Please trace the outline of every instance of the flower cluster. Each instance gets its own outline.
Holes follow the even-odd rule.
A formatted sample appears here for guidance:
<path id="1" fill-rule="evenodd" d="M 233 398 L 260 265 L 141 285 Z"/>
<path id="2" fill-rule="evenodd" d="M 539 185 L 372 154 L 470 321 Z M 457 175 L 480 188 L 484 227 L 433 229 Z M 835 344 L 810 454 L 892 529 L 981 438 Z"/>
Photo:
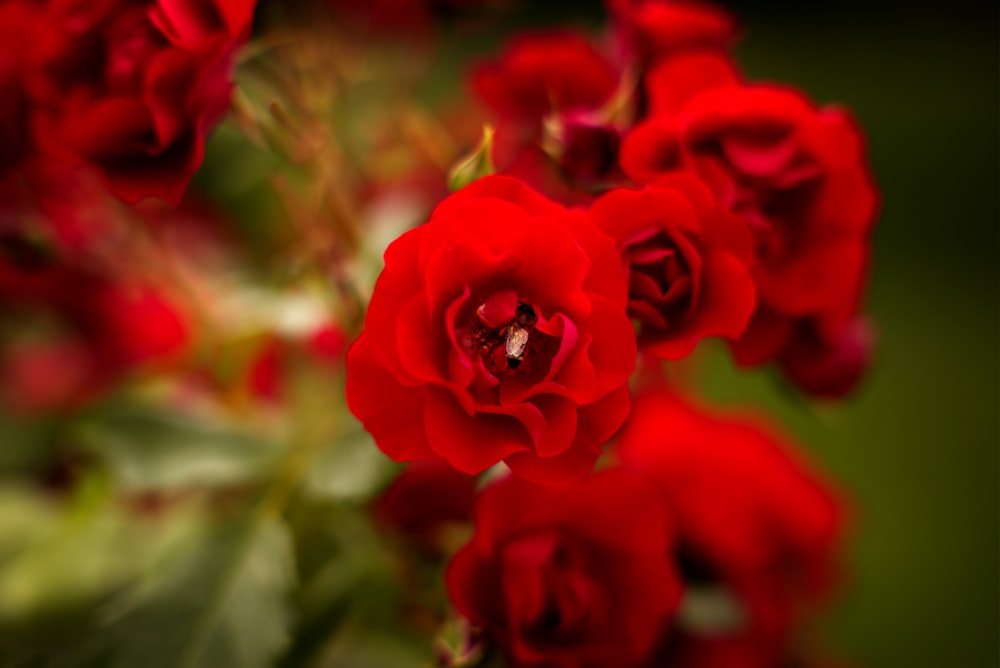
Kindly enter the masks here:
<path id="1" fill-rule="evenodd" d="M 642 324 L 643 351 L 669 360 L 684 356 L 699 336 L 722 335 L 730 339 L 736 361 L 745 367 L 775 361 L 791 381 L 814 396 L 839 397 L 853 390 L 868 365 L 872 336 L 860 311 L 869 256 L 869 239 L 877 202 L 859 131 L 848 112 L 836 107 L 821 108 L 790 87 L 746 81 L 728 51 L 736 37 L 731 18 L 718 8 L 691 3 L 654 0 L 610 2 L 615 48 L 602 50 L 577 33 L 542 33 L 519 36 L 496 60 L 473 71 L 470 87 L 498 122 L 493 156 L 499 172 L 520 178 L 552 197 L 568 203 L 590 203 L 596 196 L 605 199 L 594 209 L 625 255 L 630 277 L 630 315 Z M 678 172 L 694 177 L 709 191 L 714 205 L 736 220 L 736 224 L 706 223 L 708 203 L 647 204 L 635 193 L 667 189 Z M 626 208 L 631 206 L 659 213 L 638 217 Z M 697 223 L 680 209 L 698 208 Z M 707 252 L 713 256 L 710 270 L 702 260 Z M 689 200 L 694 186 L 683 188 Z"/>
<path id="2" fill-rule="evenodd" d="M 783 436 L 754 416 L 716 416 L 661 387 L 640 395 L 618 445 L 619 464 L 566 491 L 540 487 L 510 477 L 487 486 L 476 503 L 474 538 L 451 560 L 446 580 L 457 609 L 482 626 L 514 666 L 728 666 L 734 668 L 787 665 L 791 637 L 797 635 L 804 613 L 821 601 L 836 576 L 835 563 L 842 521 L 838 499 L 825 482 L 797 457 Z"/>
<path id="3" fill-rule="evenodd" d="M 797 456 L 787 438 L 758 418 L 717 415 L 655 380 L 657 365 L 687 358 L 706 337 L 722 337 L 743 367 L 772 362 L 801 390 L 818 397 L 841 397 L 853 390 L 870 362 L 871 335 L 860 311 L 877 200 L 859 132 L 847 111 L 817 106 L 792 88 L 747 81 L 729 53 L 736 36 L 733 19 L 715 7 L 670 0 L 609 1 L 613 23 L 603 47 L 579 32 L 553 31 L 516 35 L 497 58 L 472 69 L 468 85 L 496 124 L 455 175 L 464 186 L 441 202 L 426 222 L 389 245 L 360 336 L 348 353 L 347 402 L 383 451 L 396 461 L 418 460 L 399 482 L 426 494 L 428 515 L 397 522 L 397 529 L 424 537 L 440 518 L 440 494 L 463 483 L 501 462 L 511 474 L 486 483 L 476 502 L 471 540 L 451 559 L 446 580 L 453 604 L 513 666 L 728 666 L 740 668 L 798 665 L 801 624 L 834 583 L 844 515 L 837 494 Z M 421 478 L 418 468 L 451 465 L 462 478 Z M 647 386 L 633 400 L 628 383 L 639 363 Z M 617 432 L 610 468 L 590 473 Z"/>
<path id="4" fill-rule="evenodd" d="M 846 514 L 839 494 L 780 429 L 756 416 L 708 409 L 695 400 L 696 356 L 717 350 L 743 368 L 770 363 L 809 397 L 840 398 L 852 393 L 870 364 L 873 338 L 862 309 L 877 200 L 859 128 L 844 109 L 818 106 L 793 88 L 750 81 L 730 52 L 739 34 L 727 11 L 688 0 L 606 0 L 609 22 L 600 37 L 564 29 L 515 34 L 495 57 L 467 68 L 466 87 L 484 115 L 427 103 L 417 71 L 434 63 L 434 22 L 498 8 L 475 0 L 264 3 L 254 28 L 255 0 L 0 0 L 0 431 L 10 423 L 42 444 L 7 457 L 28 489 L 69 504 L 84 499 L 68 538 L 48 528 L 24 532 L 52 555 L 84 534 L 75 522 L 101 520 L 82 564 L 104 564 L 105 538 L 140 525 L 118 572 L 78 578 L 97 613 L 80 626 L 103 634 L 66 645 L 124 665 L 155 654 L 166 665 L 351 662 L 354 630 L 377 616 L 401 636 L 429 639 L 444 666 L 485 666 L 491 657 L 532 668 L 786 668 L 810 663 L 807 621 L 836 585 Z M 207 175 L 187 194 L 210 132 L 230 113 Z M 10 651 L 32 665 L 58 663 L 33 641 Z M 154 635 L 142 624 L 169 618 L 158 650 L 128 644 Z M 11 623 L 30 627 L 35 581 L 17 589 L 27 611 Z M 21 575 L 0 558 L 0 594 Z M 87 607 L 53 597 L 59 616 Z M 360 651 L 358 665 L 382 661 Z M 261 39 L 241 55 L 255 28 Z M 16 554 L 27 573 L 36 560 Z"/>

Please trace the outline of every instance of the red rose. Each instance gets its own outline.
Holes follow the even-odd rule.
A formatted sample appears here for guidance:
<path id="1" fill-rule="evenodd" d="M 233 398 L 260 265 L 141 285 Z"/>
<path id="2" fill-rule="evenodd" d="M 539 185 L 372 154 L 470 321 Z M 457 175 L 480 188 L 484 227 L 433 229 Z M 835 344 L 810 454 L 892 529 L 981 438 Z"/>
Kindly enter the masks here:
<path id="1" fill-rule="evenodd" d="M 678 174 L 665 177 L 643 191 L 615 190 L 599 199 L 590 209 L 590 215 L 600 229 L 614 238 L 624 259 L 629 278 L 629 315 L 641 325 L 639 345 L 644 352 L 664 359 L 679 359 L 690 353 L 701 338 L 713 335 L 736 337 L 741 333 L 754 309 L 754 289 L 748 266 L 751 250 L 749 233 L 740 221 L 727 214 L 715 204 L 709 191 L 692 176 Z"/>
<path id="2" fill-rule="evenodd" d="M 848 391 L 863 370 L 868 356 L 855 344 L 847 344 L 849 323 L 856 319 L 864 285 L 869 253 L 869 237 L 876 210 L 876 197 L 864 157 L 861 137 L 851 118 L 841 109 L 819 109 L 795 91 L 771 86 L 743 84 L 728 59 L 711 53 L 672 58 L 651 71 L 646 82 L 652 117 L 626 135 L 621 154 L 622 167 L 636 183 L 648 183 L 662 173 L 682 169 L 697 173 L 712 189 L 719 204 L 742 219 L 754 236 L 753 274 L 758 293 L 758 310 L 741 339 L 733 345 L 741 365 L 777 360 L 803 389 L 828 396 Z"/>
<path id="3" fill-rule="evenodd" d="M 398 461 L 441 457 L 463 472 L 475 474 L 503 460 L 519 475 L 553 484 L 578 479 L 590 471 L 604 441 L 618 428 L 629 411 L 626 383 L 635 363 L 635 336 L 626 313 L 626 284 L 614 243 L 590 224 L 584 213 L 565 210 L 514 179 L 496 176 L 479 180 L 441 202 L 428 223 L 403 235 L 390 245 L 366 315 L 365 329 L 348 354 L 347 395 L 348 405 L 387 455 Z"/>
<path id="4" fill-rule="evenodd" d="M 724 63 L 702 55 L 669 61 L 649 76 L 650 98 L 656 115 L 626 136 L 621 162 L 627 173 L 640 184 L 664 171 L 683 168 L 693 170 L 711 186 L 719 202 L 748 223 L 755 237 L 756 279 L 761 300 L 777 312 L 798 316 L 819 312 L 841 302 L 854 292 L 858 277 L 863 271 L 868 250 L 868 236 L 875 211 L 875 195 L 864 159 L 860 137 L 851 119 L 841 109 L 818 109 L 795 91 L 771 86 L 745 86 L 726 76 Z M 707 73 L 702 82 L 708 89 L 698 91 L 689 86 L 698 73 Z M 674 82 L 682 82 L 687 99 L 679 98 Z"/>
<path id="5" fill-rule="evenodd" d="M 674 633 L 665 640 L 661 666 L 779 666 L 791 631 L 803 608 L 818 601 L 833 581 L 836 554 L 842 531 L 842 514 L 836 494 L 795 453 L 788 440 L 758 418 L 713 415 L 664 390 L 641 394 L 620 437 L 618 452 L 625 466 L 651 477 L 670 509 L 677 537 L 678 553 L 688 592 Z M 698 615 L 700 598 L 726 601 L 730 611 L 719 620 Z"/>
<path id="6" fill-rule="evenodd" d="M 475 513 L 475 533 L 471 541 L 455 555 L 446 572 L 446 583 L 454 605 L 475 624 L 482 626 L 513 666 L 577 668 L 629 667 L 641 664 L 672 617 L 680 596 L 679 580 L 670 558 L 669 516 L 651 488 L 643 480 L 620 470 L 601 471 L 574 488 L 559 490 L 538 487 L 515 479 L 506 479 L 487 488 L 480 496 Z"/>
<path id="7" fill-rule="evenodd" d="M 49 0 L 40 7 L 41 14 L 30 41 L 28 88 L 39 135 L 49 152 L 94 166 L 102 175 L 110 192 L 130 203 L 152 195 L 177 203 L 202 160 L 206 133 L 218 122 L 229 105 L 233 52 L 248 38 L 254 0 L 102 0 L 98 2 L 78 0 Z"/>
<path id="8" fill-rule="evenodd" d="M 471 74 L 470 85 L 474 93 L 494 114 L 504 119 L 539 122 L 548 113 L 599 107 L 613 95 L 618 85 L 618 75 L 609 63 L 595 50 L 584 36 L 569 31 L 537 34 L 521 34 L 510 42 L 498 60 L 480 65 Z"/>
<path id="9" fill-rule="evenodd" d="M 60 173 L 40 175 L 21 171 L 17 180 L 20 189 L 0 181 L 0 193 L 7 195 L 0 210 L 0 320 L 21 323 L 10 338 L 0 331 L 0 393 L 2 400 L 22 408 L 41 409 L 78 404 L 99 394 L 111 384 L 134 370 L 175 360 L 188 349 L 191 335 L 189 319 L 180 303 L 145 277 L 119 275 L 130 266 L 119 262 L 112 273 L 102 266 L 101 256 L 86 249 L 95 234 L 113 249 L 120 240 L 111 231 L 119 213 L 103 191 L 95 192 Z"/>
<path id="10" fill-rule="evenodd" d="M 693 2 L 688 0 L 607 0 L 606 4 L 615 21 L 622 38 L 629 49 L 635 52 L 640 61 L 647 65 L 681 52 L 705 49 L 722 49 L 731 45 L 737 37 L 733 19 L 726 11 L 706 3 Z"/>
<path id="11" fill-rule="evenodd" d="M 493 140 L 491 157 L 498 173 L 521 179 L 551 198 L 568 205 L 589 203 L 594 193 L 623 182 L 624 177 L 617 163 L 621 132 L 603 108 L 612 99 L 619 86 L 619 73 L 582 35 L 566 32 L 518 35 L 497 61 L 479 66 L 470 76 L 470 88 L 499 121 Z"/>

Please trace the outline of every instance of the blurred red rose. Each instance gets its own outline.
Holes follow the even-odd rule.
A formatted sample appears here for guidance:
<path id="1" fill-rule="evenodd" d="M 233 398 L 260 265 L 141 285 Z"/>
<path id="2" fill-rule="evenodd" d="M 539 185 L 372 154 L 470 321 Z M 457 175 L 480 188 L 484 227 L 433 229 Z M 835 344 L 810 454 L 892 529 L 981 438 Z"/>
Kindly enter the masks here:
<path id="1" fill-rule="evenodd" d="M 373 506 L 374 515 L 382 525 L 389 527 L 412 539 L 417 546 L 433 553 L 443 549 L 441 533 L 450 525 L 471 522 L 476 492 L 476 478 L 459 472 L 441 460 L 413 461 L 377 499 Z"/>
<path id="2" fill-rule="evenodd" d="M 640 191 L 619 189 L 602 196 L 590 209 L 591 218 L 600 229 L 615 239 L 625 261 L 629 279 L 629 315 L 641 325 L 639 347 L 644 352 L 664 359 L 679 359 L 690 353 L 701 338 L 714 335 L 736 337 L 741 334 L 754 309 L 754 289 L 748 266 L 751 252 L 750 236 L 744 225 L 718 207 L 708 190 L 695 178 L 685 174 L 673 174 L 662 178 Z"/>
<path id="3" fill-rule="evenodd" d="M 843 513 L 837 494 L 798 456 L 788 440 L 767 423 L 753 416 L 713 415 L 666 390 L 641 392 L 619 440 L 618 454 L 626 467 L 650 476 L 670 509 L 687 593 L 674 631 L 665 639 L 660 661 L 653 665 L 757 667 L 780 665 L 796 623 L 807 609 L 821 600 L 835 580 L 837 553 L 843 529 Z"/>
<path id="4" fill-rule="evenodd" d="M 860 304 L 870 251 L 870 234 L 878 203 L 865 159 L 860 133 L 846 111 L 834 108 L 819 109 L 795 91 L 770 85 L 744 85 L 730 63 L 719 55 L 699 54 L 668 60 L 651 72 L 646 81 L 652 116 L 625 136 L 621 155 L 622 167 L 636 183 L 646 183 L 665 172 L 682 169 L 697 173 L 712 189 L 718 202 L 743 220 L 754 236 L 754 276 L 760 307 L 740 343 L 736 357 L 744 363 L 778 359 L 787 354 L 797 359 L 793 367 L 803 368 L 803 346 L 794 353 L 787 349 L 789 332 L 821 323 L 815 349 L 832 349 L 842 342 Z"/>
<path id="5" fill-rule="evenodd" d="M 624 181 L 618 162 L 620 131 L 599 109 L 612 99 L 619 86 L 619 73 L 611 63 L 595 49 L 584 35 L 572 32 L 522 33 L 511 41 L 497 60 L 480 65 L 472 71 L 468 84 L 473 92 L 489 110 L 498 124 L 492 147 L 492 160 L 498 173 L 521 179 L 547 196 L 565 204 L 584 204 L 592 199 L 591 193 Z"/>
<path id="6" fill-rule="evenodd" d="M 6 98 L 0 105 L 0 137 L 8 134 L 8 125 L 27 133 L 26 122 L 32 127 L 36 143 L 50 157 L 95 166 L 111 192 L 130 203 L 152 196 L 179 202 L 192 175 L 201 164 L 206 133 L 220 120 L 230 102 L 233 53 L 248 37 L 255 0 L 49 0 L 29 4 L 33 11 L 18 10 L 24 3 L 15 2 L 3 8 L 3 29 L 19 36 L 0 45 L 0 81 Z M 18 77 L 11 76 L 9 69 L 24 66 Z"/>
<path id="7" fill-rule="evenodd" d="M 728 12 L 711 4 L 684 0 L 607 0 L 606 4 L 614 20 L 622 42 L 644 65 L 649 66 L 660 60 L 683 52 L 706 49 L 723 49 L 729 47 L 736 39 L 735 22 Z"/>
<path id="8" fill-rule="evenodd" d="M 628 667 L 642 664 L 676 610 L 681 591 L 678 576 L 670 558 L 671 535 L 667 510 L 644 480 L 620 469 L 599 472 L 575 487 L 564 490 L 542 488 L 511 478 L 493 484 L 480 495 L 475 514 L 475 535 L 454 557 L 446 573 L 446 583 L 451 599 L 459 611 L 485 630 L 513 666 L 559 666 L 565 668 Z"/>
<path id="9" fill-rule="evenodd" d="M 762 301 L 778 312 L 790 315 L 808 315 L 840 302 L 854 291 L 868 254 L 868 235 L 874 219 L 876 200 L 856 126 L 843 110 L 819 109 L 795 91 L 771 86 L 740 84 L 734 74 L 726 78 L 725 63 L 703 56 L 671 60 L 652 73 L 648 81 L 654 116 L 627 135 L 621 160 L 626 171 L 637 182 L 644 183 L 663 171 L 684 168 L 692 170 L 709 184 L 721 204 L 747 222 L 755 237 L 756 278 Z M 700 81 L 705 90 L 684 90 L 690 97 L 680 100 L 675 82 L 694 82 L 696 73 L 709 73 Z"/>
<path id="10" fill-rule="evenodd" d="M 183 306 L 164 288 L 154 285 L 149 277 L 125 273 L 134 268 L 119 261 L 111 268 L 97 248 L 103 242 L 103 251 L 118 250 L 113 221 L 121 214 L 100 188 L 95 192 L 62 172 L 22 171 L 17 179 L 0 180 L 0 322 L 11 326 L 0 328 L 0 393 L 2 400 L 20 408 L 43 409 L 79 404 L 96 396 L 130 371 L 175 360 L 190 344 L 190 322 Z"/>
<path id="11" fill-rule="evenodd" d="M 570 32 L 521 34 L 511 41 L 497 60 L 479 65 L 471 73 L 470 86 L 475 95 L 500 119 L 538 123 L 549 113 L 599 107 L 611 97 L 617 89 L 618 75 L 610 63 L 594 49 L 585 36 Z"/>
<path id="12" fill-rule="evenodd" d="M 74 405 L 94 398 L 131 371 L 176 360 L 189 347 L 191 334 L 188 319 L 177 303 L 155 287 L 140 281 L 112 279 L 85 269 L 65 266 L 23 270 L 0 258 L 0 316 L 20 325 L 15 338 L 0 337 L 0 396 L 4 402 L 23 409 L 41 410 Z"/>
<path id="13" fill-rule="evenodd" d="M 589 473 L 604 441 L 619 428 L 628 412 L 627 380 L 635 364 L 635 336 L 626 312 L 626 288 L 622 266 L 612 240 L 598 231 L 581 211 L 566 211 L 513 178 L 495 176 L 481 179 L 443 201 L 426 224 L 401 236 L 385 252 L 385 269 L 376 283 L 362 335 L 348 353 L 347 402 L 383 451 L 397 461 L 442 457 L 460 471 L 475 474 L 503 460 L 519 475 L 555 484 L 576 480 Z"/>

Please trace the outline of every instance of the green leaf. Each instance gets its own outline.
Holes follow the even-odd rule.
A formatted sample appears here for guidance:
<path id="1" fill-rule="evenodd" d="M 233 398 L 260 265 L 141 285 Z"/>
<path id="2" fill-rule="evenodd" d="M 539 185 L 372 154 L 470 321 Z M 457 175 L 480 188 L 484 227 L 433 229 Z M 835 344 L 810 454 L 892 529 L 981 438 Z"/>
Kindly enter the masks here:
<path id="1" fill-rule="evenodd" d="M 106 463 L 116 481 L 122 488 L 132 491 L 149 491 L 206 486 L 221 486 L 237 484 L 258 479 L 271 470 L 282 453 L 280 447 L 234 423 L 201 417 L 197 418 L 169 413 L 159 409 L 136 405 L 117 405 L 82 423 L 79 436 L 84 446 Z"/>
<path id="2" fill-rule="evenodd" d="M 306 482 L 306 492 L 315 498 L 346 501 L 364 501 L 370 499 L 391 477 L 398 468 L 375 444 L 373 439 L 355 418 L 346 414 L 344 421 L 343 432 L 333 445 L 322 452 L 310 470 Z"/>
<path id="3" fill-rule="evenodd" d="M 267 516 L 228 523 L 200 532 L 172 563 L 156 571 L 156 577 L 135 605 L 107 630 L 114 657 L 113 666 L 153 668 L 217 668 L 223 666 L 253 668 L 271 666 L 289 641 L 291 621 L 290 595 L 294 582 L 294 563 L 291 540 L 285 524 L 278 518 Z"/>

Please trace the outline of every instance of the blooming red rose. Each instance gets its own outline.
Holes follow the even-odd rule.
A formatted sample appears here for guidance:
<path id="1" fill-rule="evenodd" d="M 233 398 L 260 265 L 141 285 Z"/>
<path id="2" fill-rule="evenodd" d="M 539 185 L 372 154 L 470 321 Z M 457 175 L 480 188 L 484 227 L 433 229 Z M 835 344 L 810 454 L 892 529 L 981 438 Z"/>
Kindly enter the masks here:
<path id="1" fill-rule="evenodd" d="M 704 666 L 779 666 L 793 628 L 804 609 L 819 600 L 832 583 L 843 518 L 837 495 L 793 450 L 786 438 L 757 417 L 713 415 L 662 389 L 639 395 L 629 420 L 620 437 L 618 452 L 625 466 L 650 476 L 670 508 L 677 537 L 678 554 L 688 593 L 673 634 L 666 638 L 659 665 Z M 705 615 L 700 603 L 708 599 L 724 603 L 724 614 Z"/>
<path id="2" fill-rule="evenodd" d="M 581 35 L 569 32 L 518 35 L 496 61 L 480 65 L 470 76 L 470 87 L 498 121 L 498 127 L 493 139 L 491 156 L 497 172 L 524 180 L 547 196 L 566 204 L 584 204 L 592 200 L 592 194 L 625 181 L 617 162 L 621 131 L 605 107 L 613 99 L 619 85 L 619 71 Z"/>
<path id="3" fill-rule="evenodd" d="M 38 138 L 49 154 L 95 166 L 113 194 L 131 203 L 152 195 L 177 202 L 202 160 L 205 136 L 227 109 L 231 92 L 230 73 L 235 49 L 248 38 L 255 0 L 50 0 L 36 4 L 40 17 L 27 28 L 32 31 L 23 60 L 29 64 L 25 83 Z"/>
<path id="4" fill-rule="evenodd" d="M 671 543 L 668 514 L 652 489 L 642 479 L 620 469 L 599 472 L 575 487 L 559 491 L 508 478 L 488 487 L 479 498 L 475 514 L 475 532 L 471 541 L 455 555 L 446 572 L 447 588 L 454 605 L 502 649 L 511 666 L 578 668 L 630 667 L 642 664 L 674 613 L 681 593 L 678 577 L 670 557 Z"/>
<path id="5" fill-rule="evenodd" d="M 640 184 L 665 171 L 682 168 L 693 170 L 711 186 L 719 202 L 747 222 L 755 236 L 756 281 L 762 301 L 775 310 L 790 315 L 808 315 L 838 303 L 854 292 L 858 274 L 863 273 L 876 198 L 864 159 L 859 133 L 848 115 L 840 109 L 819 109 L 795 91 L 771 86 L 745 86 L 726 74 L 724 63 L 703 55 L 669 61 L 650 75 L 648 83 L 654 116 L 627 136 L 622 151 L 622 167 Z M 688 84 L 707 71 L 702 90 L 692 90 Z M 680 98 L 673 83 L 679 81 L 688 98 Z"/>
<path id="6" fill-rule="evenodd" d="M 713 335 L 736 337 L 742 332 L 754 308 L 754 289 L 748 266 L 751 250 L 749 232 L 742 223 L 719 208 L 706 188 L 695 178 L 682 173 L 664 177 L 642 191 L 619 189 L 604 195 L 590 209 L 591 218 L 600 229 L 615 239 L 624 259 L 629 279 L 629 315 L 641 325 L 639 345 L 644 352 L 664 359 L 679 359 L 690 353 L 701 338 Z"/>
<path id="7" fill-rule="evenodd" d="M 848 324 L 856 319 L 866 274 L 876 199 L 858 130 L 846 112 L 835 108 L 819 109 L 797 92 L 776 86 L 743 84 L 731 63 L 721 55 L 705 53 L 674 58 L 651 70 L 646 81 L 651 117 L 633 129 L 622 142 L 621 165 L 634 181 L 645 184 L 665 172 L 681 169 L 695 172 L 710 186 L 718 202 L 745 222 L 754 236 L 753 274 L 758 294 L 758 310 L 740 341 L 735 343 L 736 357 L 743 365 L 777 359 L 804 389 L 832 396 L 850 388 L 864 368 L 868 353 L 860 354 L 859 338 L 850 336 Z"/>
<path id="8" fill-rule="evenodd" d="M 590 471 L 604 441 L 620 426 L 628 411 L 627 381 L 636 360 L 635 336 L 626 313 L 626 284 L 614 242 L 597 230 L 582 211 L 566 211 L 513 178 L 495 176 L 481 179 L 444 200 L 426 224 L 399 237 L 385 252 L 385 268 L 376 284 L 361 336 L 348 353 L 347 402 L 383 451 L 397 461 L 442 457 L 461 472 L 477 473 L 503 460 L 519 475 L 556 484 L 579 478 Z"/>
<path id="9" fill-rule="evenodd" d="M 727 12 L 710 4 L 683 0 L 607 0 L 607 5 L 625 44 L 646 65 L 682 52 L 706 49 L 721 49 L 729 47 L 736 39 L 735 21 Z"/>

